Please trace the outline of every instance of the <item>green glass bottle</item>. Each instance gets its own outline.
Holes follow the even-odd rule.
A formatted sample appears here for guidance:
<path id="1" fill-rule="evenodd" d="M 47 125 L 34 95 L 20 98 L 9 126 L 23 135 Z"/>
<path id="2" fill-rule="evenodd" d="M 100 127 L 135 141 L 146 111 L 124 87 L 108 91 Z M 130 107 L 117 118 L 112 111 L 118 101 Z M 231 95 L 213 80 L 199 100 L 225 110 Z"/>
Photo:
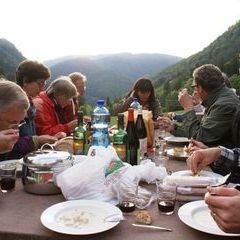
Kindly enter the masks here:
<path id="1" fill-rule="evenodd" d="M 83 126 L 83 113 L 82 111 L 78 111 L 78 127 L 75 128 L 73 135 L 73 151 L 74 155 L 82 155 L 86 154 L 86 130 Z"/>
<path id="2" fill-rule="evenodd" d="M 112 140 L 113 138 L 113 146 L 115 149 L 120 159 L 125 162 L 127 161 L 127 143 L 126 145 L 127 139 L 127 133 L 124 128 L 124 116 L 121 112 L 119 115 L 118 113 L 118 131 L 114 134 Z"/>

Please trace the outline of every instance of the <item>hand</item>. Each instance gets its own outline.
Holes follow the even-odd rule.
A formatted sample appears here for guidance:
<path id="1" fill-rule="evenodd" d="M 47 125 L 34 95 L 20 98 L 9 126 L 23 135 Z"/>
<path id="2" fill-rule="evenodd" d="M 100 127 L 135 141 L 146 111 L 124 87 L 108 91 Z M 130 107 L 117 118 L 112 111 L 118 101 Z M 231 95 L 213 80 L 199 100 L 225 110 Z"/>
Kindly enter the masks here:
<path id="1" fill-rule="evenodd" d="M 229 233 L 240 233 L 240 210 L 239 212 L 240 206 L 240 192 L 237 190 L 233 188 L 219 187 L 208 187 L 208 193 L 206 193 L 205 197 L 205 201 L 211 211 L 211 213 L 215 221 L 222 230 Z M 210 195 L 214 193 L 216 195 Z"/>
<path id="2" fill-rule="evenodd" d="M 91 117 L 87 116 L 83 116 L 83 119 L 84 123 L 91 122 Z"/>
<path id="3" fill-rule="evenodd" d="M 57 140 L 61 139 L 66 137 L 68 135 L 64 132 L 59 132 L 53 136 L 56 138 L 57 138 Z"/>
<path id="4" fill-rule="evenodd" d="M 178 96 L 178 100 L 180 104 L 183 108 L 185 112 L 189 112 L 189 111 L 193 110 L 193 99 L 191 95 L 189 95 L 188 91 L 186 88 L 184 89 L 183 90 L 179 92 Z"/>
<path id="5" fill-rule="evenodd" d="M 4 153 L 9 152 L 11 151 L 14 145 L 17 141 L 19 137 L 19 131 L 15 129 L 10 129 L 6 130 L 0 131 L 0 153 Z"/>
<path id="6" fill-rule="evenodd" d="M 57 141 L 58 140 L 55 136 L 45 135 L 39 135 L 41 136 L 37 136 L 37 140 L 40 147 L 41 146 L 46 143 L 53 143 Z"/>
<path id="7" fill-rule="evenodd" d="M 67 124 L 70 129 L 71 132 L 73 132 L 73 130 L 77 127 L 78 123 L 76 118 L 75 120 L 72 121 Z"/>
<path id="8" fill-rule="evenodd" d="M 190 153 L 191 155 L 194 151 L 202 149 L 206 149 L 209 147 L 207 146 L 201 142 L 193 139 L 191 139 L 188 147 Z"/>
<path id="9" fill-rule="evenodd" d="M 187 164 L 189 168 L 190 168 L 194 175 L 196 174 L 206 166 L 208 165 L 219 158 L 221 154 L 221 149 L 217 147 L 213 148 L 211 148 L 198 150 L 193 152 L 187 160 Z"/>
<path id="10" fill-rule="evenodd" d="M 167 117 L 158 117 L 157 122 L 158 120 L 159 126 L 160 127 L 164 130 L 168 132 L 172 132 L 174 130 L 175 126 L 173 122 Z"/>

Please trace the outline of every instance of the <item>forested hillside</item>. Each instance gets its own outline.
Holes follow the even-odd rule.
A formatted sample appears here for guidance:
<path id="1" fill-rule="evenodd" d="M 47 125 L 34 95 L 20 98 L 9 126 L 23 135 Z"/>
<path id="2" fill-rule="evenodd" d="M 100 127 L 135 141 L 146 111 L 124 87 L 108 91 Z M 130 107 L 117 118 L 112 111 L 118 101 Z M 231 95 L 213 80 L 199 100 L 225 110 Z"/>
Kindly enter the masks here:
<path id="1" fill-rule="evenodd" d="M 154 82 L 157 89 L 157 94 L 161 97 L 161 101 L 166 110 L 175 110 L 177 106 L 177 95 L 180 88 L 190 86 L 192 73 L 195 68 L 202 65 L 202 64 L 211 63 L 216 65 L 231 78 L 231 81 L 238 92 L 240 89 L 240 79 L 237 75 L 233 75 L 239 73 L 239 64 L 240 42 L 240 21 L 235 24 L 235 25 L 230 27 L 230 28 L 207 47 L 200 52 L 193 55 L 186 59 L 184 59 L 174 65 L 163 70 L 158 74 L 154 78 Z"/>
<path id="2" fill-rule="evenodd" d="M 13 81 L 15 77 L 15 72 L 16 68 L 21 61 L 25 59 L 21 53 L 18 50 L 12 43 L 5 39 L 0 39 L 0 76 L 1 76 Z"/>
<path id="3" fill-rule="evenodd" d="M 87 102 L 94 103 L 97 99 L 102 98 L 106 99 L 108 97 L 113 99 L 122 95 L 128 91 L 136 80 L 138 78 L 145 75 L 154 75 L 160 70 L 181 60 L 181 58 L 174 56 L 159 54 L 135 54 L 126 53 L 122 54 L 101 55 L 90 57 L 74 57 L 60 62 L 56 59 L 57 64 L 52 66 L 51 65 L 52 80 L 61 75 L 67 75 L 72 72 L 78 71 L 86 75 L 88 80 L 87 85 L 87 92 L 86 94 Z"/>

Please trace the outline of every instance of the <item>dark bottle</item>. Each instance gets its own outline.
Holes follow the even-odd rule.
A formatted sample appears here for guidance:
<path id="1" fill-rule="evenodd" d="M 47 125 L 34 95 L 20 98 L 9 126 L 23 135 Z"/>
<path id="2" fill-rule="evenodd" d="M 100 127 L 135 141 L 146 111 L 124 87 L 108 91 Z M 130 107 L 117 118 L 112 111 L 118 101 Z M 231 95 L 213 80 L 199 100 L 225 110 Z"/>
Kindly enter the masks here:
<path id="1" fill-rule="evenodd" d="M 73 135 L 73 151 L 74 155 L 82 155 L 86 154 L 86 131 L 84 127 L 83 126 L 83 113 L 82 111 L 78 111 L 78 127 L 75 128 Z"/>
<path id="2" fill-rule="evenodd" d="M 136 122 L 136 126 L 137 136 L 139 140 L 140 147 L 139 148 L 139 157 L 140 161 L 146 157 L 147 155 L 147 133 L 145 125 L 143 118 L 142 111 L 142 106 L 140 105 L 138 109 L 138 114 Z"/>
<path id="3" fill-rule="evenodd" d="M 118 115 L 118 131 L 114 134 L 112 140 L 113 138 L 113 146 L 115 149 L 120 159 L 125 162 L 127 161 L 127 133 L 124 128 L 124 114 L 120 113 Z"/>
<path id="4" fill-rule="evenodd" d="M 137 165 L 138 161 L 138 157 L 139 141 L 137 136 L 136 129 L 134 121 L 134 109 L 130 108 L 128 110 L 128 121 L 126 130 L 127 132 L 127 150 L 128 162 L 132 165 Z"/>

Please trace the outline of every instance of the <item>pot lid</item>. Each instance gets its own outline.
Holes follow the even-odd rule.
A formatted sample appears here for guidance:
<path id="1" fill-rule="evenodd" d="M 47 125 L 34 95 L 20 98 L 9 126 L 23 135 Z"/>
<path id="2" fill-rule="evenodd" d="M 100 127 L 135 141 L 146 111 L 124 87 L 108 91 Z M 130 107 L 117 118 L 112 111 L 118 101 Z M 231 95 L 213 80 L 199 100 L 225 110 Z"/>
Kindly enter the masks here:
<path id="1" fill-rule="evenodd" d="M 71 154 L 67 152 L 63 151 L 44 150 L 38 150 L 27 154 L 24 158 L 24 163 L 31 165 L 45 167 L 49 167 L 54 165 L 60 162 L 61 163 L 71 158 Z"/>

